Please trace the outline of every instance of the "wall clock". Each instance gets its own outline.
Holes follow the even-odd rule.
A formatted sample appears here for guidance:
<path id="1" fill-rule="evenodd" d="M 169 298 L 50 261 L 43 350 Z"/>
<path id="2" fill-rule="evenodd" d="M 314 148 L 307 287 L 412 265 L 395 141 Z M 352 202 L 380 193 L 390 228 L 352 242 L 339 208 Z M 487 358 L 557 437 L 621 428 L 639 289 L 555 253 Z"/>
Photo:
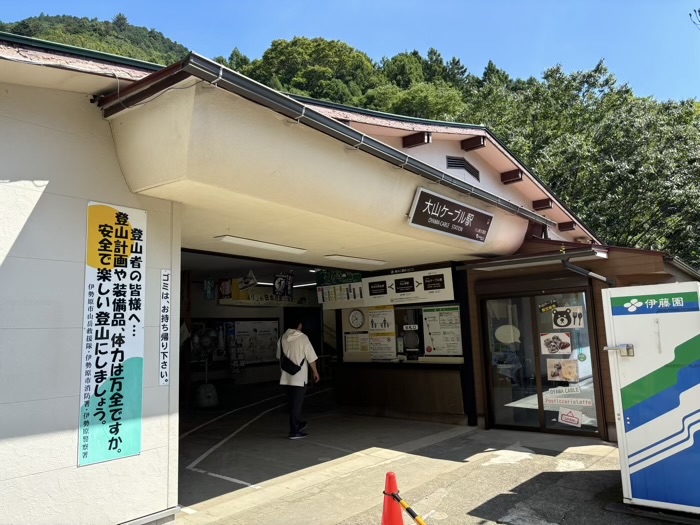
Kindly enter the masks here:
<path id="1" fill-rule="evenodd" d="M 349 322 L 352 327 L 357 329 L 361 327 L 364 323 L 364 315 L 361 310 L 355 309 L 350 312 L 349 317 Z"/>

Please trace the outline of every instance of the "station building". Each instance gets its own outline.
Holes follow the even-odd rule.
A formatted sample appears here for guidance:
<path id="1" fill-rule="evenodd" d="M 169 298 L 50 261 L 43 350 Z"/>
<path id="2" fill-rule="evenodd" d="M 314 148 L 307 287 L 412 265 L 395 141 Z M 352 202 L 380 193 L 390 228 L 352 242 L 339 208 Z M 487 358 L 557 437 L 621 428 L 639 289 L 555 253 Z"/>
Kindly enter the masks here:
<path id="1" fill-rule="evenodd" d="M 185 407 L 206 407 L 223 401 L 228 383 L 253 389 L 277 380 L 276 342 L 289 315 L 302 316 L 337 404 L 358 407 L 376 415 L 427 419 L 465 425 L 616 438 L 600 291 L 606 287 L 698 280 L 698 273 L 677 259 L 657 252 L 606 246 L 485 127 L 409 118 L 282 94 L 194 53 L 167 67 L 13 35 L 0 34 L 0 291 L 0 465 L 0 515 L 19 523 L 53 523 L 70 518 L 83 523 L 143 523 L 169 519 L 178 506 L 179 417 Z"/>

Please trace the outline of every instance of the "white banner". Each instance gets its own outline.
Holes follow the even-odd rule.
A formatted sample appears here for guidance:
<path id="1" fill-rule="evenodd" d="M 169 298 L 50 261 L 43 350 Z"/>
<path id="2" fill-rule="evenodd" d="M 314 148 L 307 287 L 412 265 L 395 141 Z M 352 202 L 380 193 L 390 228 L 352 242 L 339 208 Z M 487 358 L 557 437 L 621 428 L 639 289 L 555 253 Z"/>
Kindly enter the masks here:
<path id="1" fill-rule="evenodd" d="M 141 436 L 146 276 L 146 234 L 147 216 L 146 211 L 89 202 L 87 217 L 87 239 L 85 281 L 84 328 L 82 358 L 78 465 L 82 466 L 139 454 L 141 450 Z"/>
<path id="2" fill-rule="evenodd" d="M 169 384 L 170 336 L 170 328 L 171 324 L 170 313 L 171 270 L 167 269 L 161 269 L 161 275 L 160 292 L 161 296 L 160 309 L 160 336 L 159 340 L 160 348 L 159 385 L 163 386 Z"/>

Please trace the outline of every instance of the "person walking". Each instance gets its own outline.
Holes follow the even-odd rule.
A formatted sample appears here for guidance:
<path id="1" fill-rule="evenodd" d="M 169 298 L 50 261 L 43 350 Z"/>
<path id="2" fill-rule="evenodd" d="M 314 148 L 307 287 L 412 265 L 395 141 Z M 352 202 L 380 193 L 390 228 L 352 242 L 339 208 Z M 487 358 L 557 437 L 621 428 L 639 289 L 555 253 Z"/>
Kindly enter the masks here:
<path id="1" fill-rule="evenodd" d="M 308 369 L 307 364 L 311 367 L 314 383 L 320 382 L 320 378 L 317 368 L 316 362 L 318 358 L 308 338 L 302 331 L 302 324 L 300 320 L 295 318 L 289 318 L 286 323 L 287 329 L 277 343 L 277 357 L 281 364 L 281 372 L 280 383 L 286 391 L 289 411 L 289 439 L 301 439 L 307 436 L 306 429 L 307 423 L 301 419 L 304 397 L 308 380 Z"/>

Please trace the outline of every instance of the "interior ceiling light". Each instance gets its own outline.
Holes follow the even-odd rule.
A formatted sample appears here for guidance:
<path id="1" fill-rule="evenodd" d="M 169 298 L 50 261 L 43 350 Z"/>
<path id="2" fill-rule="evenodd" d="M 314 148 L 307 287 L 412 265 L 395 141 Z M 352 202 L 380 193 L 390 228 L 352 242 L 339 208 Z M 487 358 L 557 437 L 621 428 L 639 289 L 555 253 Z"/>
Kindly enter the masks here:
<path id="1" fill-rule="evenodd" d="M 317 283 L 313 282 L 309 283 L 299 284 L 293 285 L 294 288 L 308 287 L 317 285 Z"/>
<path id="2" fill-rule="evenodd" d="M 302 254 L 308 251 L 305 249 L 271 243 L 226 235 L 214 237 L 221 241 L 233 244 L 267 250 L 293 254 Z"/>
<path id="3" fill-rule="evenodd" d="M 324 256 L 326 259 L 343 262 L 368 265 L 379 266 L 385 265 L 387 261 L 369 259 L 349 256 L 336 254 L 326 255 Z"/>
<path id="4" fill-rule="evenodd" d="M 313 286 L 317 286 L 317 283 L 313 282 L 309 283 L 297 284 L 293 285 L 294 288 L 308 287 Z M 275 285 L 271 282 L 258 282 L 257 285 L 260 286 L 272 286 Z"/>

